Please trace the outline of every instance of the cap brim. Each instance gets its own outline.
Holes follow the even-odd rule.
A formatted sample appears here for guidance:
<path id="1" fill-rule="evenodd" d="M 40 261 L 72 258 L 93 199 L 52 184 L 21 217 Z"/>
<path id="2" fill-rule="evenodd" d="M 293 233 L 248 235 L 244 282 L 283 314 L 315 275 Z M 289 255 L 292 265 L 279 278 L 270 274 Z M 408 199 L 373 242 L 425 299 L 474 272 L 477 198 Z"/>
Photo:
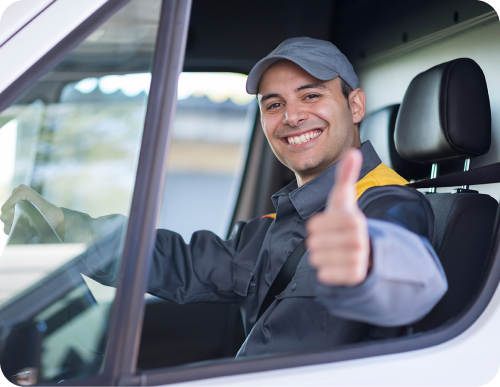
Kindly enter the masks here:
<path id="1" fill-rule="evenodd" d="M 252 69 L 247 79 L 246 88 L 247 93 L 252 94 L 257 94 L 260 81 L 265 72 L 276 63 L 284 60 L 288 60 L 296 64 L 302 68 L 307 72 L 316 78 L 324 81 L 336 78 L 339 74 L 338 72 L 319 64 L 308 60 L 304 58 L 291 58 L 285 55 L 274 55 L 261 59 Z"/>

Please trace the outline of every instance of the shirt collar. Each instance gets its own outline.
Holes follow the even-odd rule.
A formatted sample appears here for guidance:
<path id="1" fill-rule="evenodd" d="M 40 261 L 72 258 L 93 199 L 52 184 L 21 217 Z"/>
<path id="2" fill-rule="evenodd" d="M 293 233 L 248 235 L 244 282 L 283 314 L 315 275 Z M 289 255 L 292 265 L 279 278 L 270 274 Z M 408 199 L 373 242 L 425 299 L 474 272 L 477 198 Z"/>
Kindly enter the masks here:
<path id="1" fill-rule="evenodd" d="M 334 183 L 335 175 L 335 170 L 338 164 L 336 163 L 299 188 L 297 185 L 297 180 L 293 181 L 272 196 L 272 201 L 277 211 L 279 197 L 289 195 L 291 202 L 301 217 L 305 220 L 325 207 L 328 195 Z M 361 170 L 359 180 L 381 163 L 381 161 L 370 142 L 366 141 L 359 148 L 363 157 L 363 161 Z"/>

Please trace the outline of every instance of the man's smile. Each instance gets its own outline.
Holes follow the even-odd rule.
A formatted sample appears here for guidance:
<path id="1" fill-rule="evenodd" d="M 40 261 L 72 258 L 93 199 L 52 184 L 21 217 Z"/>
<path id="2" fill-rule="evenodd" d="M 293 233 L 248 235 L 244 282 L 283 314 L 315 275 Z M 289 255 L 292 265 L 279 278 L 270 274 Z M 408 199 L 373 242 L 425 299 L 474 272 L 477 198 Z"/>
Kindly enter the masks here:
<path id="1" fill-rule="evenodd" d="M 306 143 L 317 137 L 322 133 L 322 129 L 312 129 L 314 130 L 309 130 L 306 132 L 295 134 L 291 136 L 288 136 L 283 138 L 284 141 L 291 145 L 301 145 Z"/>
<path id="2" fill-rule="evenodd" d="M 359 90 L 359 98 L 350 102 L 349 97 L 352 94 L 344 95 L 342 87 L 344 81 L 338 77 L 325 81 L 317 79 L 295 63 L 284 60 L 267 69 L 260 82 L 258 90 L 258 97 L 261 116 L 261 124 L 272 150 L 280 161 L 296 174 L 298 187 L 303 185 L 339 160 L 347 148 L 360 146 L 357 124 L 360 120 L 357 113 L 364 100 L 364 94 Z"/>

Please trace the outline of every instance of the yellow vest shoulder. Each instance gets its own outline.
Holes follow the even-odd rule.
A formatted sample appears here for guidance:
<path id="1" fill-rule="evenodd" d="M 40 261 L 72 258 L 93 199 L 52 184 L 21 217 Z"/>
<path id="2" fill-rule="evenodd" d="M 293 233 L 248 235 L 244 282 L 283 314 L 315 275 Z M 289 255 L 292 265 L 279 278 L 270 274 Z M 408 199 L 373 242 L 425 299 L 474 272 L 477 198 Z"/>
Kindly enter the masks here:
<path id="1" fill-rule="evenodd" d="M 395 185 L 405 185 L 409 182 L 406 180 L 389 167 L 382 163 L 375 168 L 364 176 L 356 185 L 357 195 L 357 199 L 369 188 L 376 186 Z"/>

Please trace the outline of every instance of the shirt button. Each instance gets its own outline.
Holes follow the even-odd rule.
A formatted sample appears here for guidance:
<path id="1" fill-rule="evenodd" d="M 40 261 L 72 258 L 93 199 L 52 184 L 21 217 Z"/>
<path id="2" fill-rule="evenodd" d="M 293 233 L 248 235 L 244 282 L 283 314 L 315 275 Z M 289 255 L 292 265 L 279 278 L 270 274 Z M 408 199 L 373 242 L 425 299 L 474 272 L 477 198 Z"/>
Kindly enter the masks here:
<path id="1" fill-rule="evenodd" d="M 297 282 L 294 282 L 291 287 L 291 290 L 294 291 L 297 287 Z"/>

